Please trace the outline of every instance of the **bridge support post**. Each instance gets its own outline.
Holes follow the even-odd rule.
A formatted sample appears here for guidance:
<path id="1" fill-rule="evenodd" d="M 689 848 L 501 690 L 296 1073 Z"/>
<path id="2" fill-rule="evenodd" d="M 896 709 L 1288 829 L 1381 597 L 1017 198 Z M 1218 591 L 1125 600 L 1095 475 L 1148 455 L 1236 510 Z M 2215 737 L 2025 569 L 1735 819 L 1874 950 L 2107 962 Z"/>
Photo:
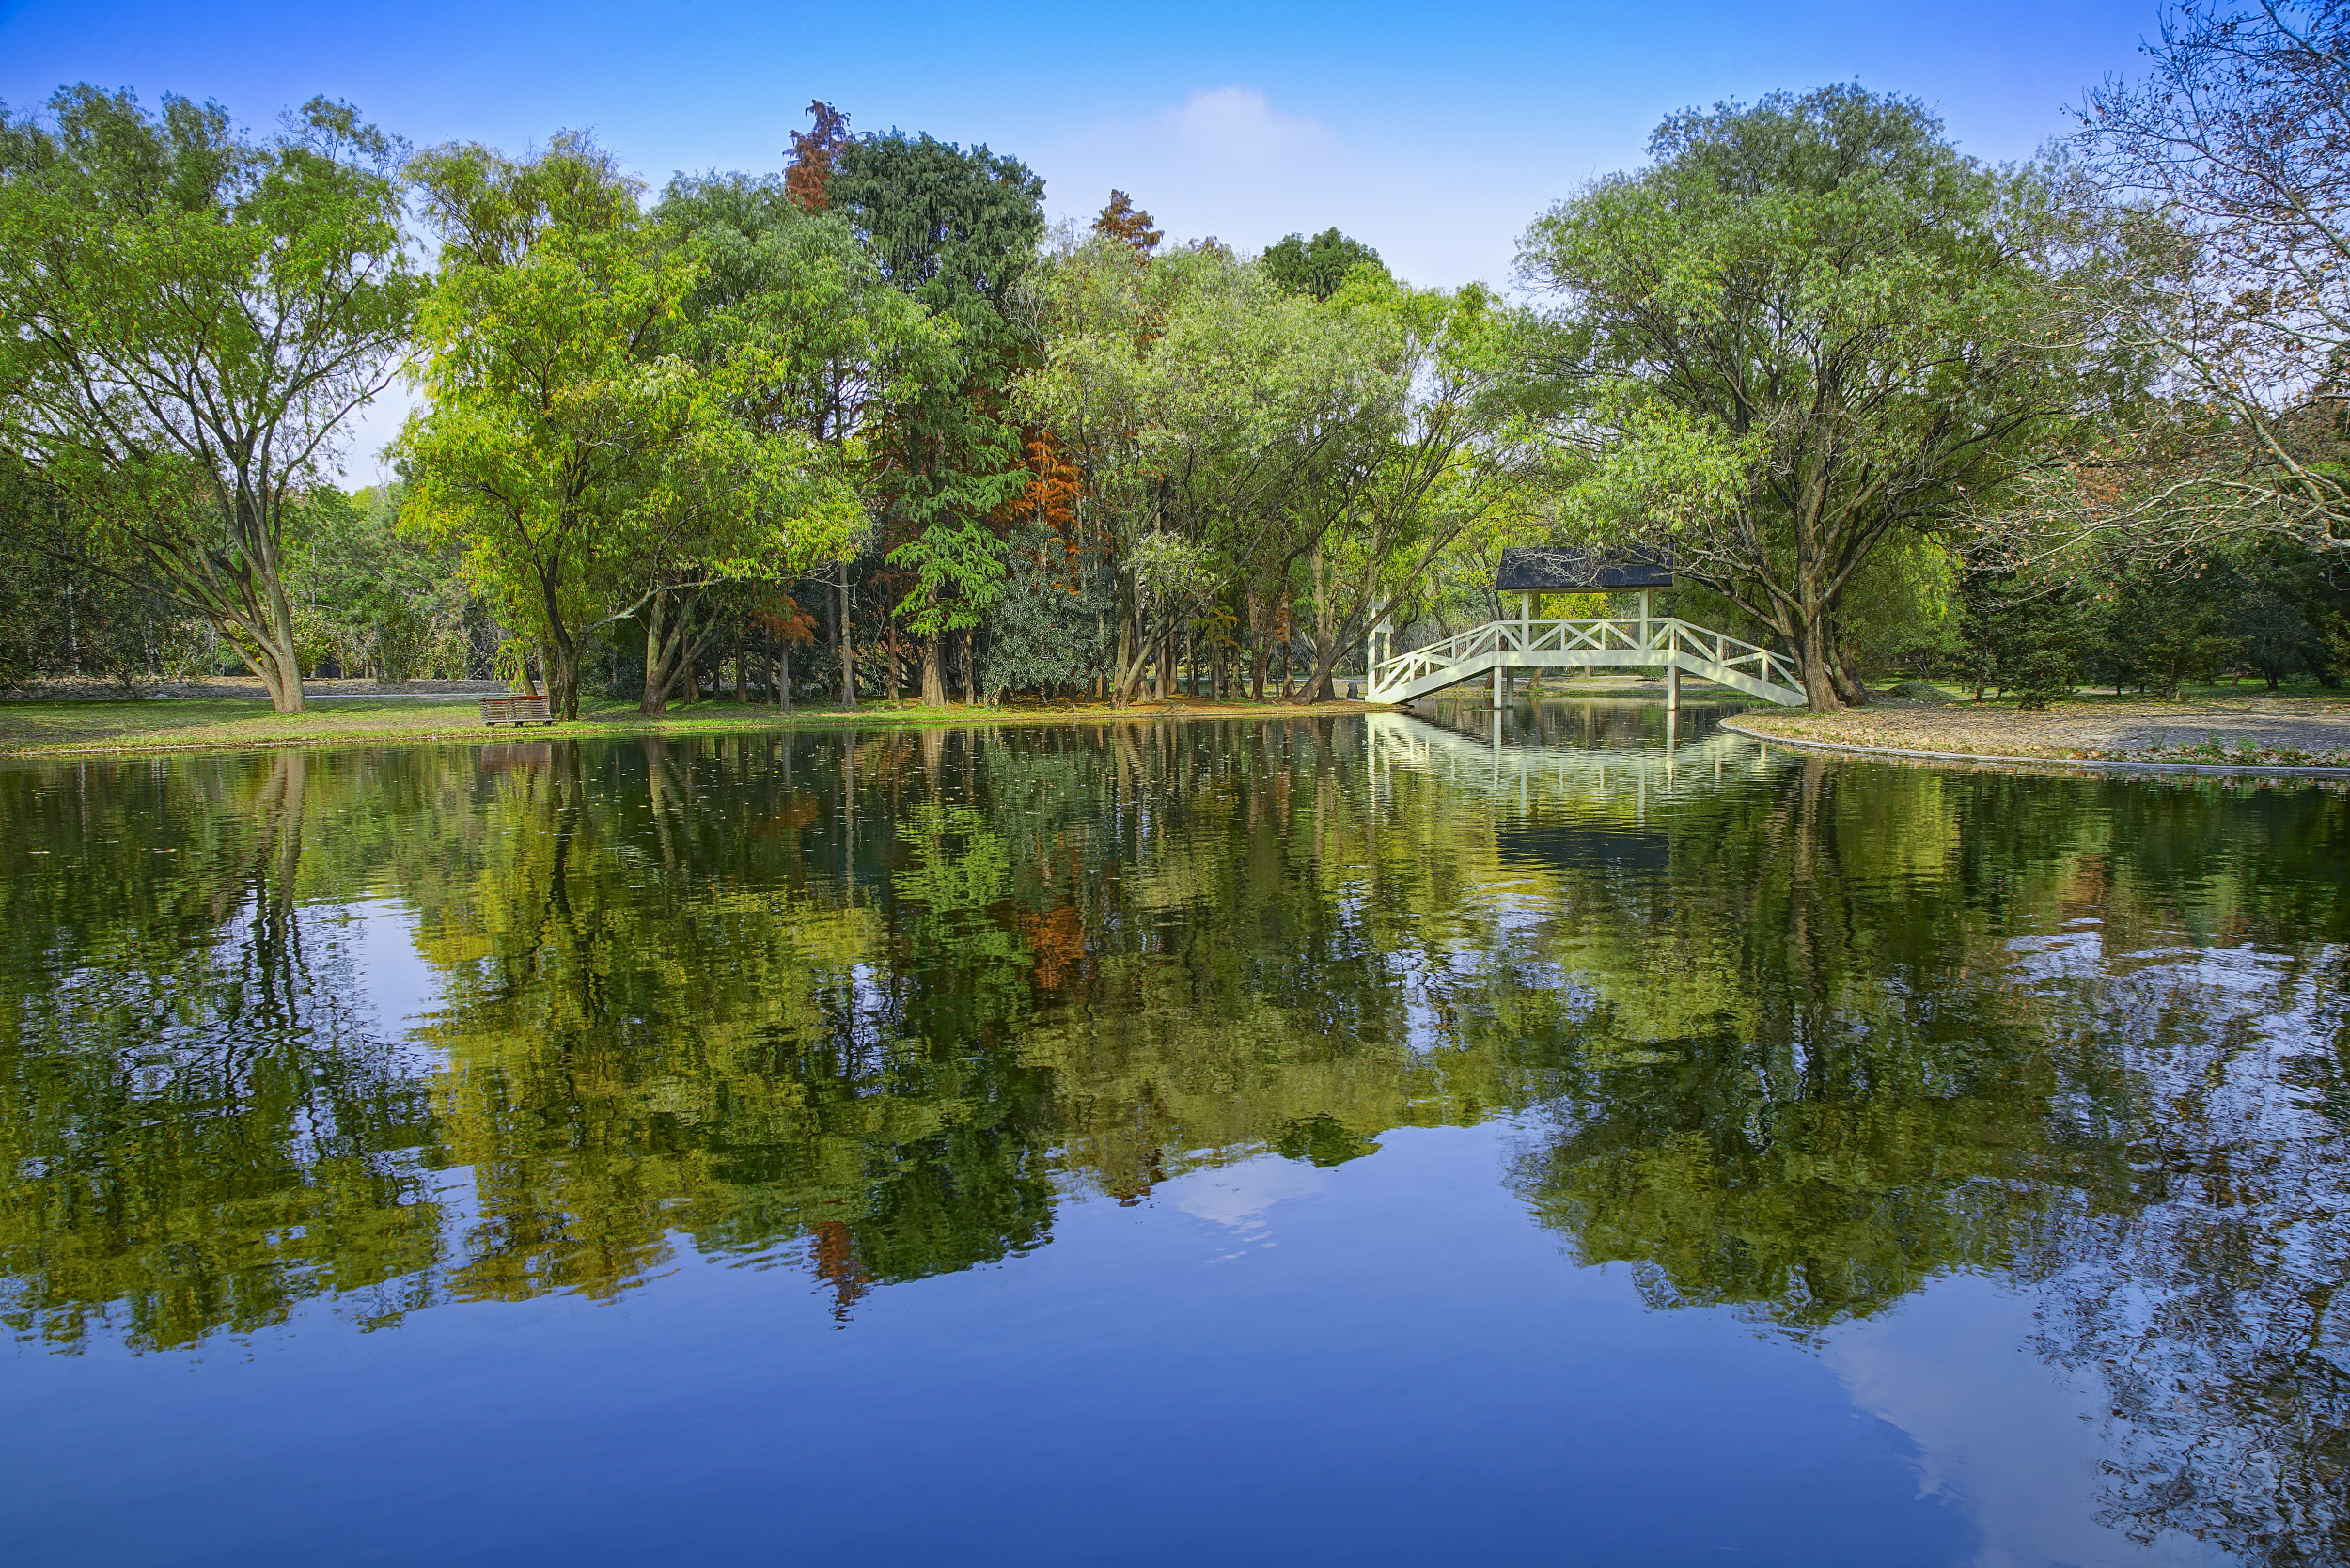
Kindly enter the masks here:
<path id="1" fill-rule="evenodd" d="M 1676 712 L 1680 704 L 1681 667 L 1676 664 L 1668 664 L 1666 669 L 1666 705 L 1668 714 Z"/>
<path id="2" fill-rule="evenodd" d="M 1505 679 L 1505 671 L 1497 662 L 1493 672 L 1493 697 L 1492 703 L 1496 715 L 1496 723 L 1498 724 L 1498 715 L 1504 705 Z"/>

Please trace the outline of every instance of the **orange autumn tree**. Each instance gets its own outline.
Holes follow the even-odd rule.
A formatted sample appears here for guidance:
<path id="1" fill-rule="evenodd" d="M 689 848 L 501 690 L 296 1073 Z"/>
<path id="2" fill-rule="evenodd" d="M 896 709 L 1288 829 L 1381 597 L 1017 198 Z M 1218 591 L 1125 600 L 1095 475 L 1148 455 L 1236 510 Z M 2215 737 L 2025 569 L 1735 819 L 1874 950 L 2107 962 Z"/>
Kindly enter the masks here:
<path id="1" fill-rule="evenodd" d="M 1148 212 L 1136 208 L 1127 193 L 1113 188 L 1108 202 L 1098 215 L 1092 227 L 1094 233 L 1123 239 L 1146 258 L 1163 242 L 1164 233 L 1152 226 L 1154 221 Z"/>
<path id="2" fill-rule="evenodd" d="M 806 111 L 815 122 L 809 132 L 791 132 L 791 153 L 785 176 L 785 194 L 807 212 L 822 212 L 827 206 L 829 182 L 843 147 L 851 140 L 848 115 L 821 101 L 813 101 Z"/>
<path id="3" fill-rule="evenodd" d="M 781 709 L 788 713 L 791 709 L 791 657 L 792 647 L 815 641 L 816 619 L 799 605 L 795 598 L 787 594 L 779 604 L 756 608 L 750 616 L 755 625 L 771 641 L 776 651 L 776 666 L 774 682 Z"/>
<path id="4" fill-rule="evenodd" d="M 1108 671 L 1119 608 L 1110 572 L 1113 540 L 1089 526 L 1085 473 L 1065 443 L 1050 431 L 1032 423 L 1024 431 L 1023 455 L 1030 476 L 1025 487 L 990 522 L 1007 541 L 1010 576 L 991 626 L 986 684 L 991 700 L 1009 691 L 1084 691 Z M 1091 227 L 1093 235 L 1123 243 L 1145 266 L 1165 237 L 1148 212 L 1136 206 L 1129 193 L 1114 189 Z"/>
<path id="5" fill-rule="evenodd" d="M 990 521 L 1006 543 L 1008 573 L 991 625 L 985 669 L 988 698 L 998 701 L 1007 691 L 1031 691 L 1048 695 L 1085 689 L 1101 668 L 1115 604 L 1100 588 L 1102 555 L 1098 541 L 1086 538 L 1083 475 L 1060 441 L 1049 431 L 1031 427 L 1022 443 L 1028 481 Z"/>
<path id="6" fill-rule="evenodd" d="M 1049 431 L 1030 430 L 1023 447 L 1033 477 L 1021 494 L 1006 510 L 1006 525 L 1014 525 L 1023 518 L 1042 525 L 1051 537 L 1040 540 L 1037 558 L 1040 568 L 1073 572 L 1079 554 L 1079 504 L 1083 491 L 1082 477 L 1059 442 Z M 1057 540 L 1060 548 L 1058 558 L 1052 558 L 1051 544 Z M 1063 586 L 1075 592 L 1073 579 L 1064 581 Z"/>

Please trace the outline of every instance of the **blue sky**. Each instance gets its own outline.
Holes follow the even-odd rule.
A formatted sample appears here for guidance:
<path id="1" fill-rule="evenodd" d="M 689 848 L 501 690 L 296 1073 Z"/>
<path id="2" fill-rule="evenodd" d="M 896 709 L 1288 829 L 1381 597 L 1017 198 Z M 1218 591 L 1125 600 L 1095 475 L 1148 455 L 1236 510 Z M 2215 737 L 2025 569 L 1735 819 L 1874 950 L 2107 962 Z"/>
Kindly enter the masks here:
<path id="1" fill-rule="evenodd" d="M 2061 110 L 2106 75 L 2135 73 L 2138 40 L 2158 25 L 2155 0 L 2079 0 L 2073 4 L 1535 5 L 1308 7 L 1225 0 L 1164 8 L 1050 2 L 1021 7 L 681 5 L 272 5 L 0 0 L 0 99 L 21 113 L 67 81 L 214 98 L 254 125 L 318 92 L 342 98 L 416 144 L 475 139 L 518 150 L 560 127 L 587 127 L 656 185 L 676 169 L 775 169 L 811 97 L 840 105 L 860 130 L 900 126 L 1019 155 L 1043 177 L 1055 216 L 1090 217 L 1113 185 L 1127 189 L 1177 239 L 1212 233 L 1244 249 L 1334 225 L 1371 243 L 1416 283 L 1507 282 L 1515 238 L 1537 212 L 1595 174 L 1638 165 L 1649 130 L 1672 109 L 1844 80 L 1923 98 L 1966 149 L 1992 160 L 2021 157 L 2065 130 Z"/>

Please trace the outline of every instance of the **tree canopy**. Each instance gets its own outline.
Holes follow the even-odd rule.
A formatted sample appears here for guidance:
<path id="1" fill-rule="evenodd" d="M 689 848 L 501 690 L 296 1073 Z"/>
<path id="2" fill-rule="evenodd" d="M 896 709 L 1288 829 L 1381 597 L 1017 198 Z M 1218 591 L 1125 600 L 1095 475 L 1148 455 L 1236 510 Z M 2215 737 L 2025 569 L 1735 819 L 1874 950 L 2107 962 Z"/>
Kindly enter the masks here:
<path id="1" fill-rule="evenodd" d="M 1334 227 L 1309 239 L 1293 232 L 1267 248 L 1258 259 L 1268 276 L 1285 290 L 1324 301 L 1337 292 L 1356 267 L 1367 267 L 1386 273 L 1376 249 L 1345 235 Z"/>
<path id="2" fill-rule="evenodd" d="M 1603 528 L 1671 548 L 1682 572 L 1731 600 L 1793 651 L 1813 707 L 1831 708 L 1859 696 L 1839 643 L 1839 606 L 1856 572 L 1892 537 L 1951 525 L 1995 493 L 2105 384 L 2076 289 L 2084 224 L 2057 168 L 1992 169 L 1960 154 L 1916 102 L 1834 87 L 1676 115 L 1657 129 L 1649 169 L 1603 179 L 1539 220 L 1523 242 L 1522 273 L 1562 301 L 1602 463 L 1582 501 Z"/>
<path id="3" fill-rule="evenodd" d="M 61 89 L 44 119 L 0 113 L 0 440 L 63 495 L 85 530 L 77 553 L 118 577 L 143 567 L 187 612 L 212 622 L 283 712 L 301 712 L 304 693 L 283 562 L 287 510 L 300 492 L 321 478 L 347 417 L 386 385 L 400 363 L 422 289 L 402 228 L 401 145 L 340 103 L 314 98 L 277 135 L 258 139 L 237 129 L 224 107 L 171 96 L 151 115 L 132 97 L 83 86 Z"/>

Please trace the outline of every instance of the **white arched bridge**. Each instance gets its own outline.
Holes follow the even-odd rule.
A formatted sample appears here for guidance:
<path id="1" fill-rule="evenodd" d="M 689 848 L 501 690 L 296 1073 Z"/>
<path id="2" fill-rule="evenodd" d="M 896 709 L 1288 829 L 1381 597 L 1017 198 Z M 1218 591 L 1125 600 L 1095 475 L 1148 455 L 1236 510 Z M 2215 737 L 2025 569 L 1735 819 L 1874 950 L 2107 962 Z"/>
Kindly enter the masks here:
<path id="1" fill-rule="evenodd" d="M 1807 700 L 1793 661 L 1757 645 L 1675 618 L 1652 614 L 1652 590 L 1671 585 L 1670 568 L 1641 561 L 1607 562 L 1583 552 L 1559 549 L 1504 550 L 1496 588 L 1519 593 L 1520 618 L 1492 621 L 1433 645 L 1390 653 L 1391 634 L 1384 624 L 1371 635 L 1366 699 L 1391 705 L 1490 675 L 1496 707 L 1503 701 L 1505 680 L 1514 672 L 1603 667 L 1661 669 L 1666 676 L 1668 708 L 1678 708 L 1680 677 L 1684 672 L 1748 696 L 1786 706 L 1803 706 Z M 1637 615 L 1587 619 L 1543 619 L 1531 616 L 1532 596 L 1543 592 L 1631 591 L 1640 592 Z"/>

